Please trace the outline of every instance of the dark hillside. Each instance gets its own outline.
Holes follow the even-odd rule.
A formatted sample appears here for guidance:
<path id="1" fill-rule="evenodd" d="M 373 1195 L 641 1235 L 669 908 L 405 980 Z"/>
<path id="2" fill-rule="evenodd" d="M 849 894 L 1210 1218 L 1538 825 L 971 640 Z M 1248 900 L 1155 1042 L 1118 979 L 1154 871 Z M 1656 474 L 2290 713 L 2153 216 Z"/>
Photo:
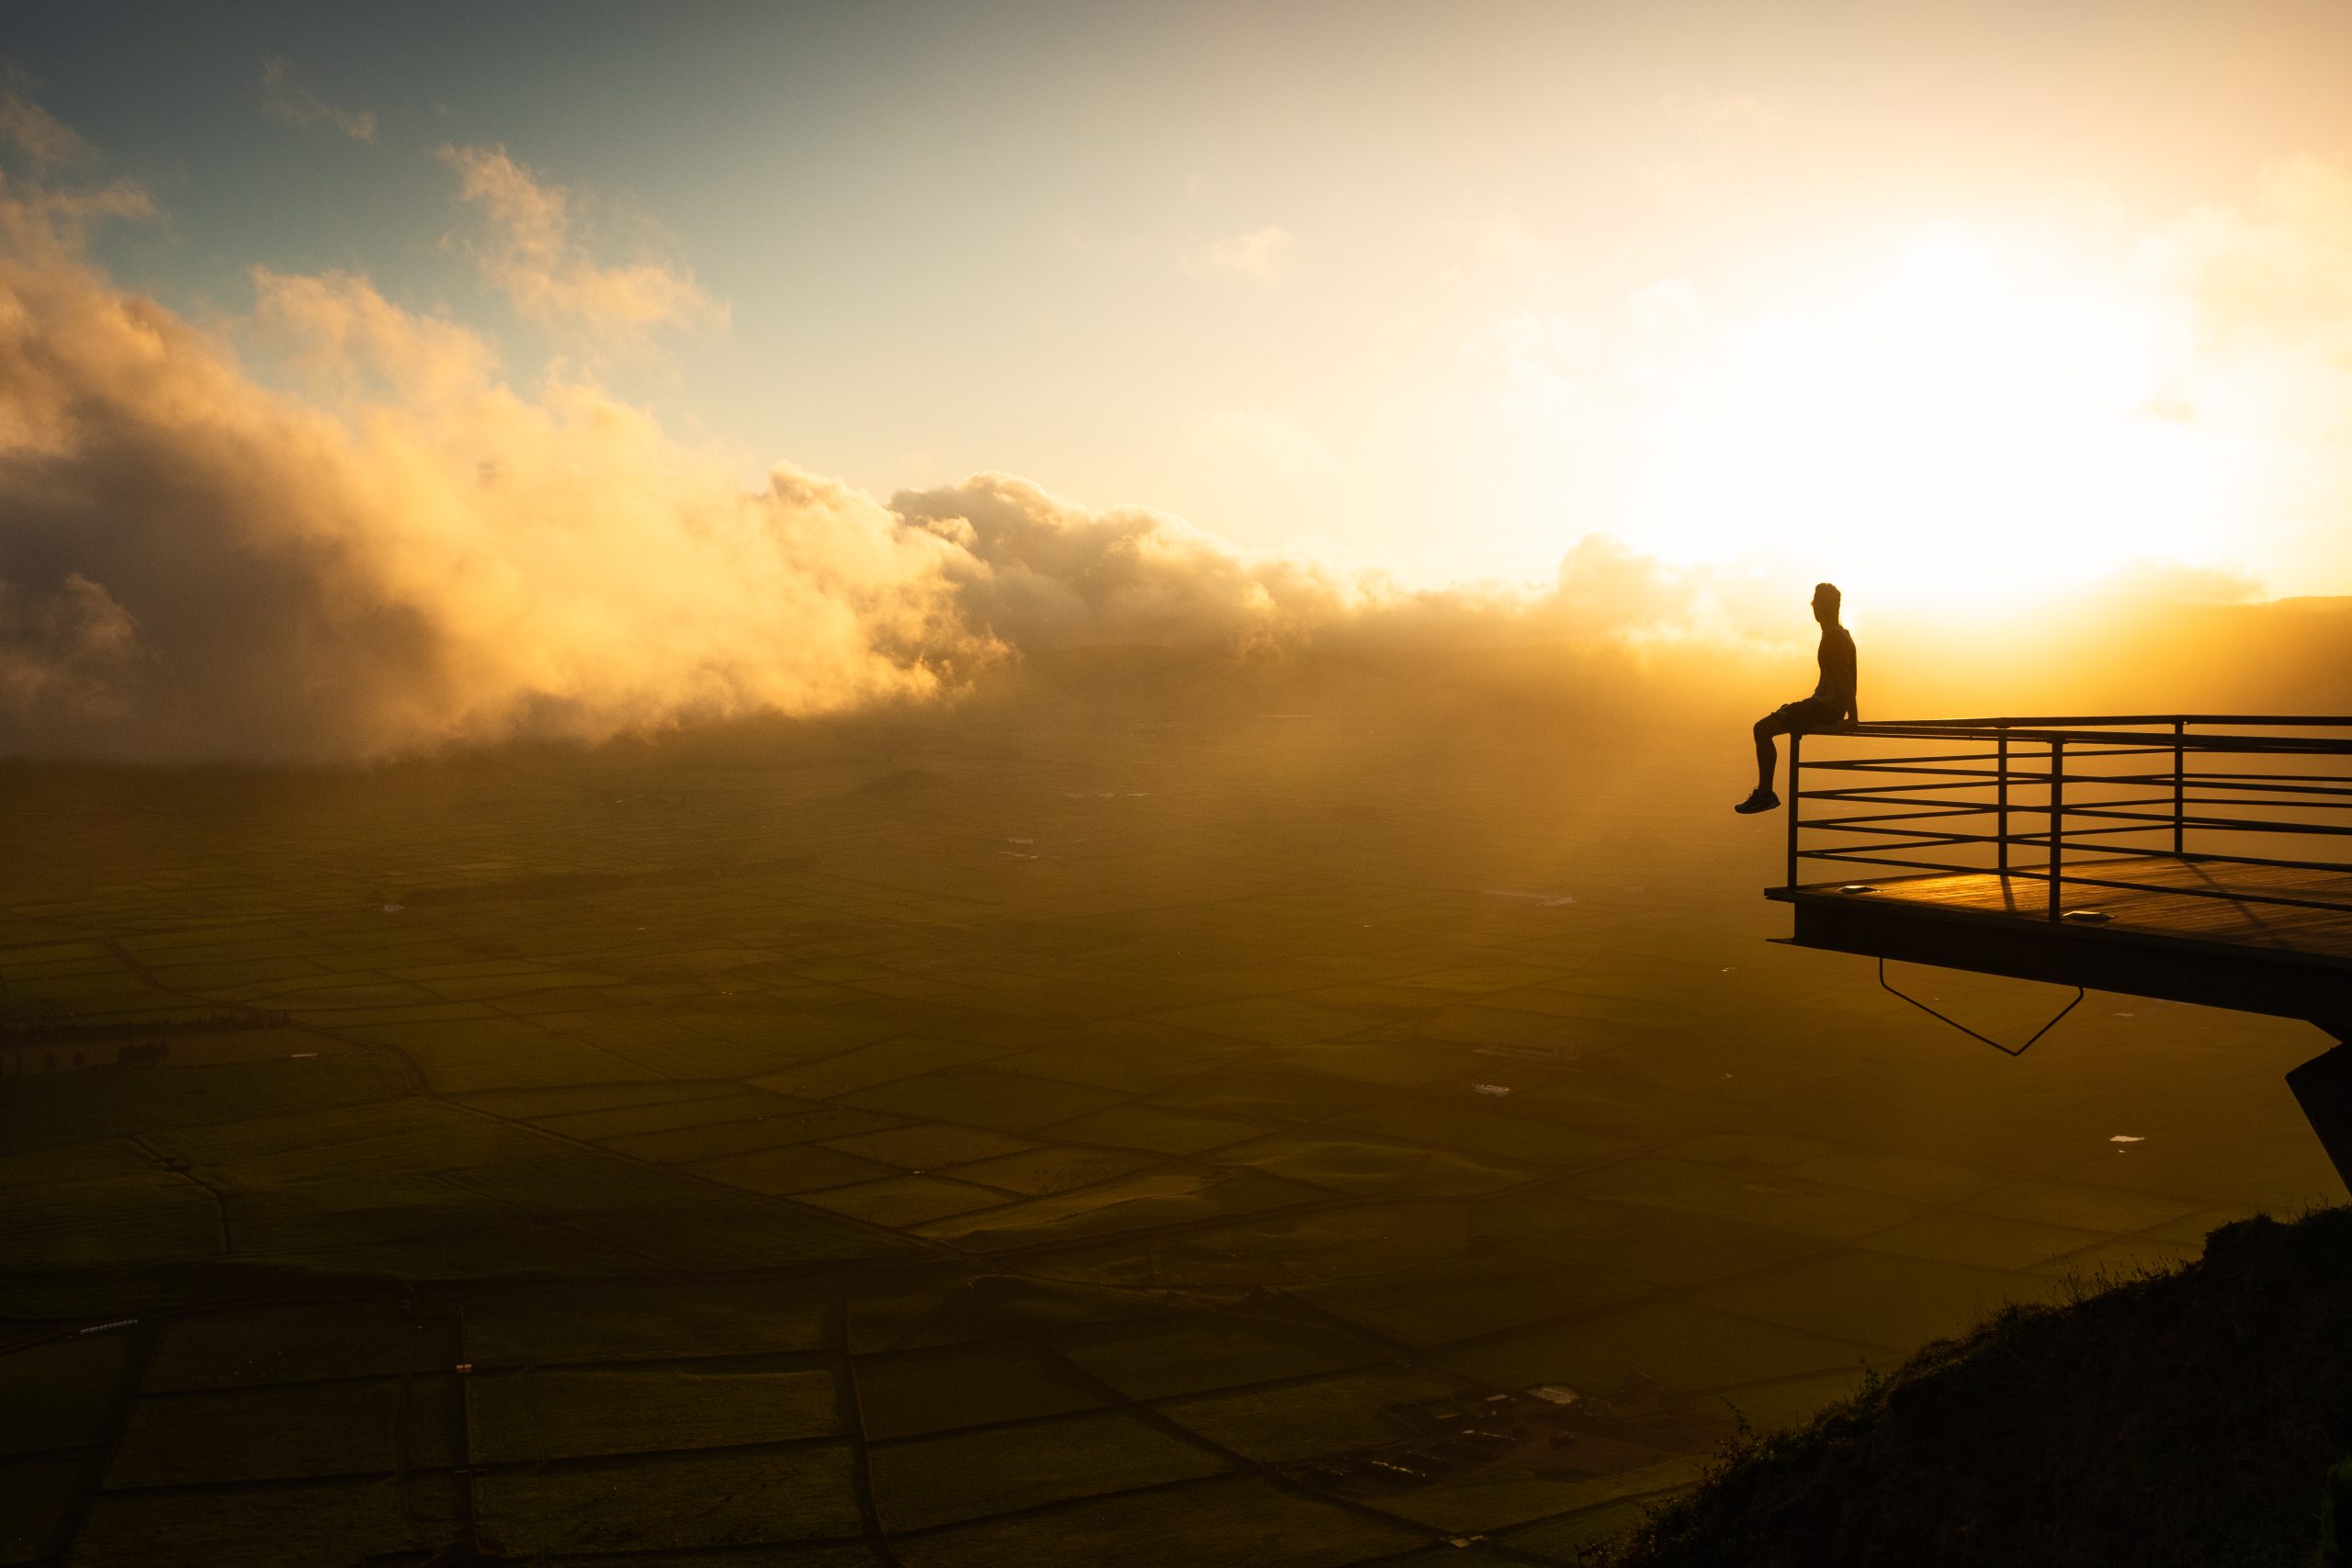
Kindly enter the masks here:
<path id="1" fill-rule="evenodd" d="M 2099 1564 L 2298 1567 L 2319 1561 L 2320 1501 L 2330 1467 L 2352 1450 L 2352 1209 L 2329 1209 L 2288 1225 L 2260 1216 L 2211 1232 L 2200 1260 L 2168 1273 L 2119 1284 L 2062 1307 L 2009 1308 L 1969 1336 L 1928 1346 L 1897 1372 L 1798 1430 L 1756 1441 L 1729 1458 L 1698 1491 L 1664 1512 L 1614 1560 L 1619 1568 L 1731 1564 L 1823 1568 L 1838 1564 Z"/>

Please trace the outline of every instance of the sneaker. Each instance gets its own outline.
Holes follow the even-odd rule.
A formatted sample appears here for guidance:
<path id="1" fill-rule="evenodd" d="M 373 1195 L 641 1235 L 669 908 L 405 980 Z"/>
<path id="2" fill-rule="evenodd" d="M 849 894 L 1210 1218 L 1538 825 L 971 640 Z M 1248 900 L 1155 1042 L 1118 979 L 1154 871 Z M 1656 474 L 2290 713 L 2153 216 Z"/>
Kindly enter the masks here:
<path id="1" fill-rule="evenodd" d="M 1753 792 L 1744 800 L 1733 808 L 1739 814 L 1757 814 L 1775 809 L 1780 807 L 1781 801 L 1776 794 L 1769 790 L 1758 789 Z"/>

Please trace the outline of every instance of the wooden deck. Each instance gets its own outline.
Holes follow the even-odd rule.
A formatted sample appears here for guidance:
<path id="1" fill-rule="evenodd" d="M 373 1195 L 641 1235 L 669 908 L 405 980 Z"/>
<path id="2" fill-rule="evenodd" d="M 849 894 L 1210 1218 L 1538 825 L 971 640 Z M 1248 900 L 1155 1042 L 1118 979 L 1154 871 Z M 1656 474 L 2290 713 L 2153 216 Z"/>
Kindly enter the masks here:
<path id="1" fill-rule="evenodd" d="M 2106 931 L 2352 960 L 2352 872 L 2202 864 L 2165 856 L 2134 856 L 2069 863 L 2062 888 L 2064 914 L 2104 913 Z M 2048 923 L 2048 886 L 2042 879 L 1987 873 L 1912 876 L 1828 885 L 1832 891 L 1857 885 L 1872 888 L 1866 897 Z M 2221 894 L 2333 902 L 2346 908 L 2333 909 L 2236 901 Z M 2098 885 L 2109 882 L 2131 883 L 2128 888 Z"/>
<path id="2" fill-rule="evenodd" d="M 2063 920 L 2049 919 L 2047 885 L 2041 877 L 1967 873 L 1861 878 L 1767 890 L 1769 897 L 1795 905 L 1797 944 L 2312 1020 L 2327 1027 L 2352 1020 L 2352 910 L 2245 902 L 2211 893 L 2352 903 L 2352 872 L 2206 865 L 2165 856 L 2135 856 L 2068 863 L 2063 889 Z"/>

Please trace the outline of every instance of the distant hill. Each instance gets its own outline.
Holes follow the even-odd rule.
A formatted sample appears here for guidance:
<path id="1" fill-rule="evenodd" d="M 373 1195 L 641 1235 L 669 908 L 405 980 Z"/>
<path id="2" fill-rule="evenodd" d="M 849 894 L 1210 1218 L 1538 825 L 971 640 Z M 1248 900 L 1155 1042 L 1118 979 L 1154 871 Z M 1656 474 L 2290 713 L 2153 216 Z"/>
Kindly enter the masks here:
<path id="1" fill-rule="evenodd" d="M 1927 1346 L 1898 1371 L 1795 1431 L 1748 1441 L 1611 1559 L 1611 1568 L 1834 1568 L 1842 1564 L 2002 1565 L 2130 1564 L 2136 1568 L 2298 1568 L 2348 1560 L 2319 1549 L 2330 1469 L 2352 1452 L 2352 1209 L 2326 1209 L 2289 1225 L 2261 1216 L 2212 1231 L 2201 1259 L 2172 1272 L 2117 1284 L 2064 1306 L 2008 1308 L 1966 1337 Z M 2352 1486 L 2339 1528 L 2352 1545 Z"/>

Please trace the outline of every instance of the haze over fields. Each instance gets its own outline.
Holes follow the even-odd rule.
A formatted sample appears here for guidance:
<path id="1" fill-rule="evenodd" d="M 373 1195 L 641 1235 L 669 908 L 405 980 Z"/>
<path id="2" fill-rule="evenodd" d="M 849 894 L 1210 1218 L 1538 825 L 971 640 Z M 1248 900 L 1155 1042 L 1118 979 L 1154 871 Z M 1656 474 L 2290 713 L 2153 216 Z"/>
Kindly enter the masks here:
<path id="1" fill-rule="evenodd" d="M 2343 1196 L 2279 1077 L 2321 1044 L 2308 1026 L 2097 994 L 2024 1058 L 2000 1057 L 1883 992 L 1865 961 L 1778 945 L 1783 818 L 1736 817 L 1755 715 L 1813 684 L 1812 584 L 1843 583 L 1867 718 L 2045 711 L 2342 711 L 2351 666 L 2352 152 L 2337 7 L 1906 7 L 1903 17 L 1741 7 L 628 7 L 575 5 L 359 17 L 291 7 L 24 6 L 0 36 L 0 1564 L 565 1564 L 1575 1563 L 1690 1483 L 1727 1435 L 1794 1422 L 1984 1312 L 2190 1253 L 2213 1225 Z M 2002 1040 L 2030 1034 L 2064 994 L 1917 969 L 1897 979 Z"/>

